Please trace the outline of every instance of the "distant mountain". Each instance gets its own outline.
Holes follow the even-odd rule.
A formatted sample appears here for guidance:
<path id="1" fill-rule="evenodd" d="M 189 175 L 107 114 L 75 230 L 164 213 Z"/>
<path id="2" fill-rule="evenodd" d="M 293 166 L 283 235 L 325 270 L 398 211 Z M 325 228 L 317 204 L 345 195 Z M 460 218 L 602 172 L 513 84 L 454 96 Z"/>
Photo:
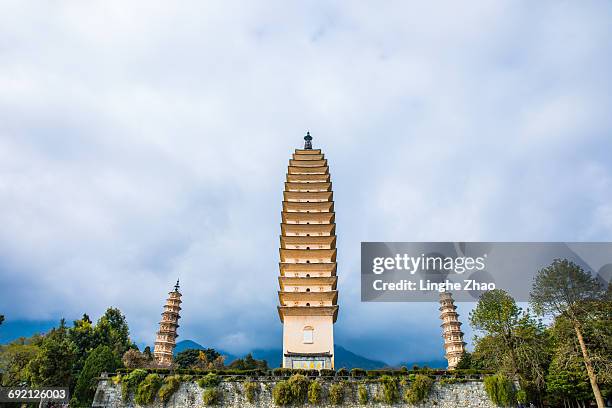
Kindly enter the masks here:
<path id="1" fill-rule="evenodd" d="M 389 365 L 382 361 L 372 360 L 352 352 L 339 345 L 335 345 L 335 365 L 338 369 L 343 367 L 349 369 L 355 368 L 372 369 L 384 368 Z M 251 353 L 255 359 L 267 361 L 270 368 L 280 367 L 282 360 L 282 349 L 254 349 Z M 175 350 L 175 354 L 187 349 L 205 349 L 205 347 L 191 340 L 184 340 L 177 343 Z M 221 350 L 216 350 L 226 357 L 226 364 L 230 363 L 239 357 Z"/>
<path id="2" fill-rule="evenodd" d="M 384 368 L 388 366 L 388 364 L 382 361 L 372 360 L 352 352 L 339 345 L 335 345 L 335 368 L 344 368 L 350 369 L 355 368 L 360 368 L 368 370 Z"/>
<path id="3" fill-rule="evenodd" d="M 444 358 L 439 360 L 421 361 L 410 361 L 402 362 L 397 365 L 401 367 L 404 366 L 410 369 L 417 364 L 421 368 L 426 367 L 430 368 L 443 369 L 447 369 L 447 362 Z"/>

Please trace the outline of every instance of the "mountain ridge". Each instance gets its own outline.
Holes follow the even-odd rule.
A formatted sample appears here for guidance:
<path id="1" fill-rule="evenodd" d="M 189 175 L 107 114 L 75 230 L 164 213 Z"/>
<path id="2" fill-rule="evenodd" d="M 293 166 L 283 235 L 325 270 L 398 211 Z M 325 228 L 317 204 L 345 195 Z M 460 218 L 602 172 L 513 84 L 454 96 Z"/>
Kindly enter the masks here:
<path id="1" fill-rule="evenodd" d="M 403 362 L 395 366 L 390 365 L 384 361 L 371 359 L 360 355 L 353 352 L 340 345 L 335 345 L 335 366 L 338 368 L 345 368 L 349 369 L 356 368 L 360 368 L 368 370 L 405 366 L 411 369 L 413 365 L 426 366 L 433 368 L 446 367 L 446 360 L 435 360 L 420 362 Z M 281 348 L 271 348 L 269 349 L 254 349 L 250 352 L 255 359 L 267 361 L 270 368 L 280 367 L 282 362 L 281 360 L 282 352 Z M 203 349 L 207 348 L 192 340 L 187 339 L 178 342 L 174 351 L 175 355 L 182 351 L 189 349 Z M 220 349 L 216 350 L 225 357 L 226 365 L 240 357 Z M 245 353 L 242 357 L 249 353 Z"/>

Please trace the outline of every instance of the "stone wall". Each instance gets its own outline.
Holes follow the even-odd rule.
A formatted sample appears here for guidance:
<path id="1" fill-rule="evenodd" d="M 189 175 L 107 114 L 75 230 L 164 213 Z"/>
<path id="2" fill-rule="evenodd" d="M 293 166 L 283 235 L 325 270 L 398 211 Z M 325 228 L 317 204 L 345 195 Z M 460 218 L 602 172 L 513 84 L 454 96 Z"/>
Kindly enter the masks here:
<path id="1" fill-rule="evenodd" d="M 454 408 L 494 408 L 484 390 L 483 383 L 478 381 L 461 383 L 445 384 L 436 382 L 433 387 L 429 399 L 417 407 Z M 217 388 L 222 393 L 222 399 L 218 406 L 234 408 L 262 408 L 275 407 L 272 398 L 272 390 L 275 385 L 274 381 L 259 382 L 259 392 L 255 402 L 251 404 L 246 400 L 243 383 L 235 381 L 223 381 Z M 177 391 L 165 405 L 157 401 L 146 408 L 203 408 L 202 396 L 203 390 L 194 382 L 183 382 Z M 122 402 L 120 384 L 115 384 L 109 379 L 100 379 L 92 408 L 129 408 L 138 406 L 133 402 L 133 395 L 127 403 Z M 345 394 L 345 403 L 333 407 L 349 408 L 365 407 L 357 402 L 357 383 L 349 383 L 348 390 Z M 365 383 L 369 397 L 368 407 L 385 408 L 390 405 L 372 402 L 374 396 L 380 394 L 382 387 L 379 383 Z M 328 402 L 327 393 L 330 382 L 321 380 L 324 389 L 323 400 Z M 410 407 L 405 403 L 395 404 L 394 407 Z M 318 406 L 332 408 L 327 402 Z"/>

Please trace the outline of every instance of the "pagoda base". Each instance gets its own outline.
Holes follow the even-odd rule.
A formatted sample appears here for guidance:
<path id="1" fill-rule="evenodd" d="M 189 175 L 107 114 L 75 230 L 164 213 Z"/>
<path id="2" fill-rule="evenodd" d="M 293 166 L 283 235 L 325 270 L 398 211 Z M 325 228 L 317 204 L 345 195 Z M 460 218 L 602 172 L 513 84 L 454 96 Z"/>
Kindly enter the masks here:
<path id="1" fill-rule="evenodd" d="M 298 353 L 288 352 L 284 354 L 283 363 L 283 368 L 302 369 L 314 369 L 318 370 L 325 369 L 333 369 L 332 356 L 330 353 Z"/>

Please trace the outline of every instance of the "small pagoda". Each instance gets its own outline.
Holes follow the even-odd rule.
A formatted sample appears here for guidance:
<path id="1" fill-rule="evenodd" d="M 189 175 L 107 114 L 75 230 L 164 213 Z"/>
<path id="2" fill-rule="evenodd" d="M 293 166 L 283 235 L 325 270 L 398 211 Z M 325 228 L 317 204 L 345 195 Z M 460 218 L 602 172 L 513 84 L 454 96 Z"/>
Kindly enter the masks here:
<path id="1" fill-rule="evenodd" d="M 456 311 L 454 300 L 450 292 L 445 292 L 440 294 L 440 306 L 439 310 L 441 311 L 440 317 L 442 321 L 442 329 L 444 341 L 445 354 L 448 364 L 448 369 L 455 369 L 465 351 L 466 344 L 463 340 L 464 333 L 460 330 L 462 324 L 459 320 L 459 315 Z"/>
<path id="2" fill-rule="evenodd" d="M 161 367 L 167 367 L 173 364 L 173 355 L 176 343 L 178 325 L 181 300 L 181 294 L 179 291 L 179 281 L 177 280 L 174 290 L 170 292 L 165 304 L 156 338 L 154 349 L 154 357 L 157 364 Z"/>
<path id="3" fill-rule="evenodd" d="M 332 369 L 334 365 L 334 347 L 333 326 L 337 319 L 338 308 L 335 220 L 332 186 L 327 161 L 320 149 L 312 149 L 312 136 L 307 132 L 303 149 L 296 149 L 289 162 L 282 204 L 280 246 L 279 306 L 278 311 L 283 327 L 283 367 L 306 369 Z"/>

